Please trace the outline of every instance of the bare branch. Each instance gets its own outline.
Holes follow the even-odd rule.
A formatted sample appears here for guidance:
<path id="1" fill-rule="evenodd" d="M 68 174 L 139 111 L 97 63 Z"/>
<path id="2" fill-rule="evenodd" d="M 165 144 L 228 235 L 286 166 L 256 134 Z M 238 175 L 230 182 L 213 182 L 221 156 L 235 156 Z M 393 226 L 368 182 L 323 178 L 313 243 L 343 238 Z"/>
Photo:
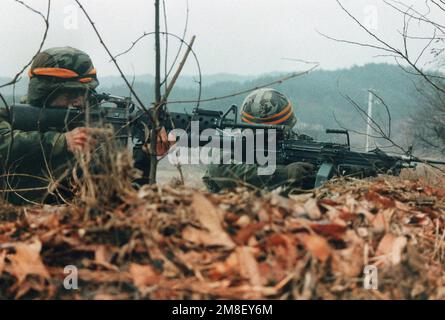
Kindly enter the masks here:
<path id="1" fill-rule="evenodd" d="M 196 108 L 198 108 L 201 101 L 202 87 L 201 88 L 202 82 L 202 73 L 199 61 L 197 57 L 196 53 L 193 49 L 188 43 L 184 41 L 184 39 L 172 33 L 160 32 L 161 35 L 164 35 L 173 37 L 179 41 L 180 41 L 181 45 L 185 45 L 190 52 L 193 56 L 198 70 L 199 81 L 198 82 L 198 99 L 190 102 L 194 103 L 197 103 Z M 155 32 L 151 32 L 149 33 L 145 33 L 136 39 L 129 48 L 122 52 L 116 55 L 115 58 L 116 58 L 125 54 L 132 50 L 136 44 L 147 36 L 155 34 L 153 33 Z"/>
<path id="2" fill-rule="evenodd" d="M 184 43 L 182 40 L 177 51 L 174 59 L 168 71 L 165 76 L 164 80 L 161 83 L 162 86 L 166 82 L 172 71 L 178 59 Z M 188 0 L 186 0 L 186 7 L 187 5 L 186 12 L 186 18 L 183 33 L 181 39 L 185 39 L 187 33 L 189 17 L 189 7 Z M 167 34 L 167 38 L 168 36 L 168 32 L 167 27 L 165 31 Z"/>
<path id="3" fill-rule="evenodd" d="M 196 36 L 193 36 L 188 46 L 188 48 L 179 66 L 172 79 L 172 80 L 166 90 L 165 94 L 160 103 L 161 104 L 165 104 L 167 101 L 168 97 L 170 94 L 185 64 L 192 49 Z"/>
<path id="4" fill-rule="evenodd" d="M 227 95 L 210 98 L 201 99 L 199 102 L 207 102 L 221 100 L 241 95 L 246 94 L 250 92 L 255 90 L 272 86 L 277 85 L 294 78 L 308 74 L 320 66 L 318 64 L 305 71 L 301 72 L 296 72 L 268 83 L 264 84 L 251 88 Z M 170 101 L 167 103 L 171 104 L 194 103 L 198 101 L 192 100 L 177 100 L 175 101 Z"/>
<path id="5" fill-rule="evenodd" d="M 428 83 L 437 90 L 445 93 L 445 89 L 441 87 L 435 82 L 431 79 L 434 77 L 431 77 L 418 67 L 416 63 L 409 58 L 407 46 L 407 39 L 406 35 L 407 31 L 407 24 L 406 19 L 404 25 L 404 30 L 402 34 L 404 42 L 404 49 L 405 53 L 398 49 L 392 46 L 388 43 L 380 38 L 366 27 L 345 8 L 339 0 L 336 0 L 339 5 L 344 12 L 362 29 L 369 35 L 378 42 L 384 46 L 382 47 L 368 44 L 358 43 L 352 41 L 344 40 L 339 40 L 341 42 L 374 48 L 380 50 L 391 53 L 401 58 L 411 66 L 417 74 L 423 78 Z M 405 18 L 407 14 L 408 15 L 407 11 L 411 10 L 415 10 L 407 5 L 403 5 L 408 9 L 402 12 Z M 327 37 L 333 40 L 337 41 L 337 39 L 331 37 Z M 399 3 L 397 0 L 392 2 Z M 429 22 L 433 24 L 430 20 L 426 20 Z M 399 8 L 395 7 L 400 11 L 402 11 Z M 385 3 L 388 3 L 387 0 L 385 0 Z M 393 5 L 387 4 L 393 7 Z"/>
<path id="6" fill-rule="evenodd" d="M 367 28 L 356 18 L 346 9 L 340 1 L 341 0 L 336 0 L 339 5 L 344 12 L 352 19 L 367 33 L 378 42 L 382 44 L 394 52 L 398 52 L 398 50 L 380 38 L 375 34 L 372 32 Z"/>
<path id="7" fill-rule="evenodd" d="M 391 7 L 398 12 L 403 14 L 407 14 L 412 17 L 412 18 L 421 22 L 424 22 L 432 25 L 438 29 L 443 33 L 444 33 L 445 26 L 431 20 L 427 18 L 427 16 L 430 12 L 423 14 L 414 9 L 414 8 L 407 5 L 400 1 L 392 0 L 383 0 L 384 3 Z M 397 4 L 405 8 L 405 10 L 403 10 L 392 4 L 390 2 Z M 407 9 L 408 9 L 414 13 L 414 14 L 409 13 L 409 10 L 407 13 Z M 429 9 L 427 4 L 428 2 L 427 0 L 425 3 Z"/>
<path id="8" fill-rule="evenodd" d="M 127 79 L 115 58 L 103 40 L 100 34 L 93 21 L 86 10 L 81 3 L 80 0 L 75 0 L 79 7 L 82 11 L 92 27 L 101 44 L 104 48 L 114 64 L 120 75 L 129 89 L 131 93 L 137 101 L 143 110 L 148 114 L 150 113 L 148 111 L 144 104 Z"/>
<path id="9" fill-rule="evenodd" d="M 390 111 L 388 106 L 382 98 L 378 95 L 377 95 L 375 91 L 370 90 L 369 92 L 380 101 L 383 106 L 384 106 L 387 113 L 388 119 L 388 137 L 391 137 L 391 129 L 392 119 Z"/>
<path id="10" fill-rule="evenodd" d="M 436 37 L 436 30 L 434 30 L 434 33 L 431 39 L 430 40 L 423 49 L 420 53 L 415 62 L 414 63 L 414 64 L 418 64 L 419 61 L 425 52 L 430 46 L 433 42 L 433 41 L 437 40 Z"/>
<path id="11" fill-rule="evenodd" d="M 150 168 L 149 179 L 150 183 L 156 183 L 157 160 L 156 149 L 157 139 L 157 135 L 159 123 L 159 110 L 161 107 L 161 87 L 160 83 L 161 63 L 160 35 L 160 25 L 159 0 L 155 0 L 155 109 L 152 115 L 153 121 L 153 125 L 151 130 L 150 143 Z"/>
<path id="12" fill-rule="evenodd" d="M 165 83 L 165 87 L 167 87 L 168 81 L 167 71 L 168 59 L 168 49 L 169 45 L 168 36 L 166 36 L 165 38 L 165 42 L 164 61 L 164 79 L 160 84 L 161 88 L 164 83 Z M 168 32 L 168 28 L 167 13 L 165 0 L 162 0 L 163 13 L 164 19 L 164 26 L 165 32 Z"/>
<path id="13" fill-rule="evenodd" d="M 51 0 L 48 0 L 46 16 L 44 15 L 40 12 L 27 5 L 27 4 L 22 1 L 18 0 L 14 0 L 18 3 L 22 5 L 31 11 L 42 17 L 43 20 L 45 25 L 45 30 L 42 39 L 38 48 L 34 55 L 32 57 L 26 65 L 22 67 L 22 69 L 14 76 L 12 80 L 4 84 L 0 85 L 0 88 L 15 84 L 19 79 L 23 72 L 31 65 L 35 58 L 41 51 L 43 47 L 46 40 L 49 28 L 49 18 L 51 6 Z"/>
<path id="14" fill-rule="evenodd" d="M 318 65 L 321 63 L 319 62 L 309 61 L 301 59 L 289 58 L 281 58 L 282 60 L 286 60 L 290 61 L 299 62 L 306 64 L 309 64 Z"/>
<path id="15" fill-rule="evenodd" d="M 318 31 L 317 31 L 320 35 L 330 40 L 332 40 L 337 42 L 349 44 L 376 49 L 388 52 L 393 53 L 394 51 L 383 47 L 359 42 L 341 39 L 331 37 Z"/>
<path id="16" fill-rule="evenodd" d="M 9 105 L 3 95 L 0 93 L 0 98 L 2 101 L 8 114 L 9 114 Z"/>

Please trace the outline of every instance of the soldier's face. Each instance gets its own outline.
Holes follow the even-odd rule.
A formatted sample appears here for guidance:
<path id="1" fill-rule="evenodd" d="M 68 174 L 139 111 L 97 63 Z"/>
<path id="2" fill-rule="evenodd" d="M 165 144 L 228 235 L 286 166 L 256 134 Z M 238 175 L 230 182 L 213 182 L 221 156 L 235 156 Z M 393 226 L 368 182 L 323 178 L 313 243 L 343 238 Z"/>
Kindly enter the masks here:
<path id="1" fill-rule="evenodd" d="M 53 107 L 69 108 L 70 107 L 78 108 L 82 108 L 85 106 L 86 102 L 86 96 L 85 92 L 79 91 L 75 91 L 71 92 L 67 91 L 68 92 L 62 92 L 58 94 L 57 95 L 50 103 L 50 106 Z"/>

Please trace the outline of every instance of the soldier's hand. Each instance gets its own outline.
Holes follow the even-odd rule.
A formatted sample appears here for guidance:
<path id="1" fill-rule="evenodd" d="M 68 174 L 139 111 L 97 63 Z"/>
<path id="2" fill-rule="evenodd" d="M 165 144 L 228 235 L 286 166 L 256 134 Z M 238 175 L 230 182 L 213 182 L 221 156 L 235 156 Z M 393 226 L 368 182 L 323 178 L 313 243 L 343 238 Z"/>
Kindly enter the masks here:
<path id="1" fill-rule="evenodd" d="M 166 154 L 169 150 L 171 146 L 166 130 L 163 126 L 159 131 L 157 135 L 156 154 L 158 156 L 162 156 Z"/>
<path id="2" fill-rule="evenodd" d="M 66 143 L 67 141 L 67 147 L 70 152 L 83 151 L 95 145 L 97 141 L 93 138 L 93 131 L 91 128 L 79 127 L 65 133 Z"/>
<path id="3" fill-rule="evenodd" d="M 289 179 L 296 180 L 300 180 L 306 177 L 310 176 L 314 174 L 315 168 L 312 164 L 303 162 L 295 162 L 297 163 L 292 163 L 286 166 L 288 177 Z"/>
<path id="4" fill-rule="evenodd" d="M 165 127 L 161 127 L 158 131 L 157 133 L 157 137 L 156 150 L 155 149 L 156 156 L 164 156 L 176 142 L 175 137 L 169 134 L 167 134 Z M 149 153 L 150 151 L 150 139 L 148 139 L 146 144 L 144 146 L 144 151 Z"/>

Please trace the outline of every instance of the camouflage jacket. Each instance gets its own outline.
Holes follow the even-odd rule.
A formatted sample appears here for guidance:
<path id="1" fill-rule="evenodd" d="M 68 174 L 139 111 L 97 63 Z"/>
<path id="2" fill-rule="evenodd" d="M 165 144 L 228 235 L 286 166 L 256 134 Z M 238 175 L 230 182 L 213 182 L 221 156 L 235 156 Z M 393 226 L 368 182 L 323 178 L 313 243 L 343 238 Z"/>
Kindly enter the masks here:
<path id="1" fill-rule="evenodd" d="M 263 189 L 273 189 L 286 182 L 288 178 L 286 173 L 285 166 L 277 166 L 277 167 L 273 175 L 258 175 L 258 165 L 254 164 L 212 164 L 207 167 L 206 173 L 203 178 L 203 181 L 209 191 L 214 192 L 218 192 L 223 189 L 232 189 L 240 185 L 248 186 L 252 186 Z"/>
<path id="2" fill-rule="evenodd" d="M 22 204 L 31 202 L 39 202 L 48 201 L 49 192 L 55 181 L 59 182 L 66 170 L 70 165 L 71 156 L 67 149 L 65 137 L 62 133 L 50 131 L 42 133 L 36 131 L 24 132 L 26 131 L 13 130 L 5 115 L 6 110 L 4 108 L 0 113 L 0 149 L 1 191 L 3 198 L 14 204 Z"/>
<path id="3" fill-rule="evenodd" d="M 252 186 L 262 189 L 271 190 L 281 186 L 293 188 L 291 187 L 305 188 L 308 182 L 314 178 L 314 172 L 310 165 L 303 163 L 296 163 L 289 165 L 276 165 L 276 169 L 272 175 L 259 175 L 258 170 L 259 166 L 255 164 L 214 164 L 208 165 L 205 175 L 203 177 L 203 181 L 209 191 L 214 192 L 218 192 L 224 189 L 232 189 L 239 185 Z M 288 138 L 312 139 L 310 136 L 293 134 Z"/>

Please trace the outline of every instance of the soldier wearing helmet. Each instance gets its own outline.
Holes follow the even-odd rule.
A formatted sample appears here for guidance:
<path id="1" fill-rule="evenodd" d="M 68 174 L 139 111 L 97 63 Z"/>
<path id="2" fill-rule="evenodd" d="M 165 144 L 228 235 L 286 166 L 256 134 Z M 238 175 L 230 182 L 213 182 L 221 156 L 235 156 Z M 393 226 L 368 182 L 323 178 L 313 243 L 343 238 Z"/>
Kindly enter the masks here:
<path id="1" fill-rule="evenodd" d="M 276 90 L 268 88 L 262 88 L 264 89 L 259 89 L 251 93 L 247 96 L 242 104 L 241 111 L 241 117 L 242 121 L 251 124 L 276 125 L 284 125 L 291 129 L 295 126 L 297 119 L 294 113 L 292 104 L 286 96 Z"/>
<path id="2" fill-rule="evenodd" d="M 297 162 L 285 166 L 279 165 L 271 176 L 262 176 L 258 175 L 258 165 L 254 164 L 215 164 L 209 165 L 205 174 L 203 180 L 209 190 L 213 192 L 218 192 L 223 189 L 230 189 L 235 187 L 240 184 L 248 185 L 271 190 L 280 186 L 295 187 L 300 188 L 304 187 L 305 180 L 313 176 L 313 166 L 308 163 Z M 245 98 L 241 106 L 240 115 L 242 121 L 250 124 L 273 125 L 283 125 L 287 128 L 286 133 L 288 138 L 312 139 L 304 135 L 299 136 L 292 130 L 297 122 L 292 104 L 286 96 L 274 89 L 268 88 L 264 88 L 253 91 Z"/>
<path id="3" fill-rule="evenodd" d="M 55 200 L 50 194 L 52 186 L 50 181 L 56 181 L 66 174 L 73 159 L 73 153 L 77 150 L 82 151 L 94 142 L 89 128 L 78 128 L 65 133 L 53 131 L 42 132 L 13 130 L 6 114 L 0 114 L 0 163 L 3 174 L 2 180 L 5 197 L 8 201 L 16 204 L 46 202 Z M 28 103 L 39 108 L 52 107 L 66 108 L 71 107 L 82 108 L 90 97 L 99 83 L 96 76 L 96 71 L 90 58 L 87 54 L 77 49 L 69 47 L 61 47 L 59 48 L 51 48 L 37 54 L 28 73 L 30 78 L 27 96 L 22 99 L 21 103 Z"/>
<path id="4" fill-rule="evenodd" d="M 50 48 L 40 53 L 35 57 L 28 74 L 30 78 L 28 90 L 27 101 L 32 105 L 41 107 L 52 106 L 68 107 L 70 105 L 80 107 L 85 104 L 85 100 L 95 89 L 99 84 L 94 66 L 90 57 L 84 52 L 74 48 L 68 47 Z"/>
<path id="5" fill-rule="evenodd" d="M 67 132 L 48 131 L 44 132 L 34 131 L 23 131 L 12 128 L 9 119 L 9 115 L 3 110 L 0 114 L 0 163 L 2 190 L 8 201 L 17 204 L 29 203 L 54 202 L 60 198 L 61 192 L 65 193 L 63 197 L 71 195 L 71 188 L 66 185 L 64 177 L 69 176 L 73 165 L 75 152 L 83 152 L 96 142 L 91 128 L 79 127 Z M 43 109 L 47 107 L 56 108 L 84 108 L 87 104 L 92 105 L 99 103 L 96 99 L 95 90 L 99 84 L 96 72 L 91 59 L 85 52 L 71 47 L 59 47 L 48 49 L 36 55 L 28 74 L 30 78 L 27 96 L 20 101 Z M 140 150 L 134 156 L 135 166 L 143 171 L 144 183 L 147 179 L 149 167 L 146 163 L 150 160 L 145 152 Z"/>

